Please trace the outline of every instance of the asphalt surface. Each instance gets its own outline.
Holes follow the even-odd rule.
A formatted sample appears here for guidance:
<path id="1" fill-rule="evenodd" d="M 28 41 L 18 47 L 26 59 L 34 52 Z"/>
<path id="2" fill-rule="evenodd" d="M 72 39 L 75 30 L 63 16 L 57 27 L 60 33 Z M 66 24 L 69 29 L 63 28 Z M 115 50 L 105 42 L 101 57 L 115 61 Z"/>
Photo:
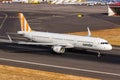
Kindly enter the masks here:
<path id="1" fill-rule="evenodd" d="M 56 72 L 75 75 L 82 76 L 92 77 L 95 78 L 99 78 L 103 80 L 119 80 L 120 78 L 120 48 L 118 47 L 114 47 L 112 51 L 104 52 L 100 52 L 102 53 L 102 57 L 101 58 L 97 58 L 97 53 L 95 52 L 91 52 L 79 50 L 71 49 L 67 50 L 65 54 L 61 55 L 51 54 L 52 52 L 50 48 L 41 46 L 36 46 L 20 45 L 14 44 L 0 43 L 0 64 L 22 67 L 41 70 Z M 16 33 L 19 29 L 20 31 L 20 25 L 19 21 L 18 16 L 17 17 L 18 12 L 24 12 L 25 15 L 32 28 L 32 29 L 42 31 L 56 32 L 65 33 L 80 31 L 84 31 L 86 30 L 86 26 L 90 26 L 91 30 L 105 29 L 110 28 L 119 27 L 120 23 L 118 22 L 120 21 L 119 17 L 108 17 L 106 14 L 106 8 L 105 6 L 99 7 L 100 6 L 94 7 L 89 7 L 89 8 L 85 6 L 74 6 L 68 6 L 62 5 L 64 6 L 58 5 L 48 5 L 42 4 L 41 6 L 39 5 L 25 5 L 23 4 L 22 6 L 19 4 L 0 4 L 4 7 L 0 7 L 0 34 L 1 38 L 6 37 L 8 33 Z M 79 13 L 84 13 L 84 15 L 82 18 L 78 18 L 77 15 Z M 16 8 L 15 9 L 14 5 L 19 5 L 20 7 L 16 6 Z M 35 9 L 32 8 L 32 11 L 30 7 L 35 7 Z M 22 7 L 24 7 L 25 8 L 21 10 Z M 16 36 L 14 37 L 18 38 L 20 37 Z M 96 12 L 97 9 L 101 9 L 97 11 Z M 92 9 L 90 8 L 94 8 L 94 10 Z"/>
<path id="2" fill-rule="evenodd" d="M 97 58 L 97 54 L 94 52 L 90 52 L 79 50 L 68 50 L 67 49 L 66 54 L 62 55 L 50 54 L 53 52 L 49 49 L 51 48 L 46 48 L 39 46 L 27 46 L 23 45 L 9 44 L 5 44 L 1 43 L 0 46 L 0 64 L 9 65 L 13 66 L 29 68 L 33 69 L 49 71 L 62 73 L 76 75 L 80 76 L 84 76 L 96 78 L 99 78 L 103 80 L 119 80 L 120 78 L 120 56 L 119 51 L 120 53 L 120 48 L 116 48 L 111 51 L 107 52 L 102 52 L 102 56 L 101 58 Z"/>

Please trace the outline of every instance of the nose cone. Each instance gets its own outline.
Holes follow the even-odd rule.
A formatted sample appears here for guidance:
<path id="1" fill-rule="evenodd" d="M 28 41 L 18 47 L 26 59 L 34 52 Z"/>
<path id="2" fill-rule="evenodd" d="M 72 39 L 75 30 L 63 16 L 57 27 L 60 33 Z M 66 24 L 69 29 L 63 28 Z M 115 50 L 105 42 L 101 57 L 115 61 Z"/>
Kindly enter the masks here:
<path id="1" fill-rule="evenodd" d="M 108 47 L 107 45 L 107 50 L 112 50 L 112 46 L 110 44 Z"/>

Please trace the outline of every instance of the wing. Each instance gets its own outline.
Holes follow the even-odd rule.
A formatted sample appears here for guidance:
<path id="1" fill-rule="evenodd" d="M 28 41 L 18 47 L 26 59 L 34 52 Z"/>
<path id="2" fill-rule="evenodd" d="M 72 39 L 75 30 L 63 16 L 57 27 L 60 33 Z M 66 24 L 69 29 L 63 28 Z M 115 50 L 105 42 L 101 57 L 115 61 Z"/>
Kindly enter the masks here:
<path id="1" fill-rule="evenodd" d="M 0 39 L 0 43 L 10 43 L 10 40 L 6 39 Z"/>
<path id="2" fill-rule="evenodd" d="M 38 45 L 51 46 L 62 46 L 66 48 L 73 48 L 74 46 L 72 44 L 68 43 L 63 43 L 65 42 L 59 43 L 60 42 L 50 43 L 42 43 L 34 42 L 30 42 L 18 41 L 19 42 L 14 42 L 18 44 L 31 45 Z"/>
<path id="3" fill-rule="evenodd" d="M 46 43 L 42 43 L 30 41 L 20 41 L 22 40 L 18 41 L 20 40 L 16 41 L 13 41 L 11 37 L 8 35 L 8 39 L 0 39 L 0 42 L 5 43 L 9 43 L 13 44 L 11 43 L 15 44 L 28 45 L 36 45 L 40 46 L 38 45 L 49 46 L 61 46 L 65 48 L 74 48 L 74 45 L 66 42 L 56 42 Z"/>

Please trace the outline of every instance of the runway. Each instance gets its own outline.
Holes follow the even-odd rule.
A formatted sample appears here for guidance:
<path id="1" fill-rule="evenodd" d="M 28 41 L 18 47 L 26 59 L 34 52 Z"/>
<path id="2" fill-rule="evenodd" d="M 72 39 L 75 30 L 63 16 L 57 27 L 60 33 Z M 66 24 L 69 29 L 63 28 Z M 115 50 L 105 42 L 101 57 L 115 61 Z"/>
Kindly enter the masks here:
<path id="1" fill-rule="evenodd" d="M 105 80 L 107 79 L 112 80 L 114 79 L 119 80 L 120 76 L 120 71 L 119 73 L 120 65 L 120 55 L 119 53 L 120 49 L 115 50 L 108 52 L 102 52 L 102 56 L 101 58 L 97 58 L 97 54 L 93 52 L 89 52 L 78 50 L 68 50 L 65 55 L 60 55 L 50 54 L 51 50 L 47 48 L 34 47 L 34 49 L 31 45 L 31 47 L 18 45 L 2 44 L 1 43 L 0 50 L 0 64 L 10 65 L 13 66 L 29 68 L 34 69 L 50 71 L 55 72 L 70 74 L 75 75 L 82 76 L 86 76 L 90 77 L 99 78 Z"/>
<path id="2" fill-rule="evenodd" d="M 49 71 L 62 73 L 75 75 L 82 76 L 86 76 L 95 78 L 99 78 L 103 80 L 119 80 L 120 78 L 120 48 L 118 47 L 114 47 L 112 51 L 106 52 L 102 52 L 102 56 L 101 58 L 97 58 L 97 54 L 94 52 L 85 51 L 72 49 L 67 50 L 65 54 L 64 55 L 60 55 L 50 54 L 52 53 L 50 48 L 48 48 L 41 46 L 31 46 L 14 44 L 2 43 L 0 43 L 0 64 L 10 65 L 13 66 L 29 68 L 33 69 Z M 25 15 L 31 27 L 35 30 L 47 31 L 52 32 L 56 32 L 65 33 L 79 31 L 85 31 L 87 26 L 91 25 L 90 26 L 91 29 L 94 30 L 112 28 L 119 26 L 120 24 L 114 20 L 118 19 L 120 18 L 114 18 L 113 21 L 111 17 L 109 18 L 105 15 L 99 14 L 101 13 L 96 13 L 95 15 L 91 14 L 94 12 L 88 13 L 90 14 L 85 14 L 86 16 L 81 19 L 80 19 L 75 15 L 80 11 L 73 11 L 73 13 L 69 14 L 69 10 L 65 13 L 61 13 L 64 11 L 58 12 L 54 12 L 59 10 L 55 10 L 51 13 L 46 13 L 47 10 L 42 12 L 24 12 Z M 0 36 L 8 38 L 6 33 L 14 33 L 19 30 L 20 30 L 20 26 L 18 17 L 17 16 L 18 11 L 10 11 L 4 12 L 6 11 L 1 11 L 0 16 L 0 24 L 2 24 L 0 28 Z M 105 18 L 104 19 L 104 20 L 98 16 L 100 15 Z M 14 37 L 18 38 L 18 35 Z M 94 22 L 97 20 L 99 22 Z M 100 24 L 103 23 L 105 24 Z"/>

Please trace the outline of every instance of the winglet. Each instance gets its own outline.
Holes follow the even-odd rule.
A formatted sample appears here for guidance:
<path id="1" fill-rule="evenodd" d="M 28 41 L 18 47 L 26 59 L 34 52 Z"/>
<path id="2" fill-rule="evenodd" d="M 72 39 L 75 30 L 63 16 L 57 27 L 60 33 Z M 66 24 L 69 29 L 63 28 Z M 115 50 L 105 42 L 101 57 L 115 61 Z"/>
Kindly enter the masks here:
<path id="1" fill-rule="evenodd" d="M 21 31 L 31 32 L 32 30 L 29 25 L 26 19 L 23 14 L 24 13 L 18 13 L 18 14 L 20 21 L 21 27 Z"/>
<path id="2" fill-rule="evenodd" d="M 88 26 L 87 28 L 88 32 L 88 36 L 91 37 L 91 32 Z"/>
<path id="3" fill-rule="evenodd" d="M 13 42 L 10 36 L 11 35 L 8 35 L 9 41 L 12 42 Z"/>

